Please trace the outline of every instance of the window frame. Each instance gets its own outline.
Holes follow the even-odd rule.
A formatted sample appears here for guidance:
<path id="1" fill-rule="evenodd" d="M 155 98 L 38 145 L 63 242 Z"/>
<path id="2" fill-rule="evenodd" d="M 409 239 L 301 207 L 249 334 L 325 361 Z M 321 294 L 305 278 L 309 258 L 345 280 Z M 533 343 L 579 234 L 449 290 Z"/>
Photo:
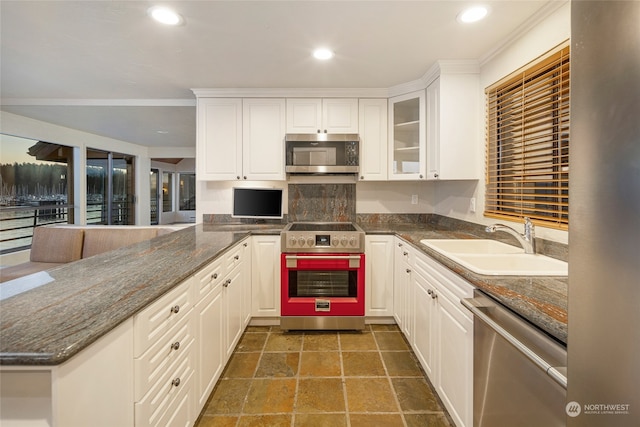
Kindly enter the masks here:
<path id="1" fill-rule="evenodd" d="M 484 217 L 518 221 L 528 216 L 535 224 L 568 231 L 569 176 L 570 86 L 570 42 L 565 42 L 494 84 L 486 88 L 485 199 Z"/>

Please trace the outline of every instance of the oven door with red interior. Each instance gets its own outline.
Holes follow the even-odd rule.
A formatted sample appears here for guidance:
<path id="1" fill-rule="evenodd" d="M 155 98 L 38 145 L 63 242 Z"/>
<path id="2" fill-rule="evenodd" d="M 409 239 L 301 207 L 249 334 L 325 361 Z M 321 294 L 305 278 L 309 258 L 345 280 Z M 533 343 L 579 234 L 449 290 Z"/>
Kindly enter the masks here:
<path id="1" fill-rule="evenodd" d="M 281 316 L 364 316 L 364 287 L 365 255 L 361 253 L 339 254 L 299 253 L 300 254 L 285 253 L 281 255 Z"/>

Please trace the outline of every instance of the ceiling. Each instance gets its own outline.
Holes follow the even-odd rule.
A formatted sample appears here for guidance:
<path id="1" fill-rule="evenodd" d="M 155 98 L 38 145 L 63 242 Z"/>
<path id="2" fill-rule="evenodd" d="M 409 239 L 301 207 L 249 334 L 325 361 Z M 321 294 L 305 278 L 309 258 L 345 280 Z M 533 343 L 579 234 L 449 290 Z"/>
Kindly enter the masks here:
<path id="1" fill-rule="evenodd" d="M 389 88 L 421 78 L 438 59 L 486 59 L 517 31 L 558 2 L 543 0 L 483 1 L 491 8 L 488 18 L 478 23 L 463 25 L 455 17 L 471 1 L 309 1 L 301 0 L 279 1 L 163 1 L 158 3 L 172 7 L 184 17 L 184 24 L 176 27 L 163 26 L 152 21 L 146 13 L 153 1 L 19 1 L 1 0 L 0 5 L 0 97 L 2 110 L 47 122 L 149 147 L 195 147 L 195 99 L 191 88 Z M 329 46 L 337 55 L 330 61 L 320 62 L 312 58 L 311 50 L 319 46 Z"/>

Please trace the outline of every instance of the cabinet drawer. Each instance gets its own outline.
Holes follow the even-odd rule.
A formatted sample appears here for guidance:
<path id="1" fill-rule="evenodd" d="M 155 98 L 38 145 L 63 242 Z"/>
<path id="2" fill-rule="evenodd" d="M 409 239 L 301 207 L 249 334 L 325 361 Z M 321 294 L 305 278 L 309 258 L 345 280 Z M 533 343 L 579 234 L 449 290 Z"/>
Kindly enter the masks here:
<path id="1" fill-rule="evenodd" d="M 134 321 L 134 357 L 140 357 L 146 350 L 184 317 L 188 314 L 194 304 L 193 289 L 194 278 L 191 278 L 167 293 L 135 316 Z"/>
<path id="2" fill-rule="evenodd" d="M 196 283 L 196 301 L 198 301 L 208 293 L 212 289 L 221 283 L 222 279 L 226 272 L 226 270 L 223 265 L 223 258 L 218 258 L 195 274 Z"/>
<path id="3" fill-rule="evenodd" d="M 149 389 L 167 370 L 167 369 L 189 349 L 194 338 L 196 328 L 195 325 L 195 317 L 191 315 L 185 317 L 146 351 L 140 358 L 135 359 L 134 363 L 135 371 L 135 400 L 140 401 Z"/>
<path id="4" fill-rule="evenodd" d="M 419 254 L 415 258 L 414 263 L 414 267 L 420 274 L 432 276 L 441 287 L 451 294 L 451 298 L 458 302 L 463 298 L 468 298 L 472 297 L 474 287 L 459 276 L 426 255 Z"/>
<path id="5" fill-rule="evenodd" d="M 179 390 L 175 398 L 168 406 L 163 417 L 159 421 L 156 425 L 158 427 L 164 427 L 168 426 L 175 427 L 186 427 L 191 426 L 196 417 L 194 401 L 191 393 L 192 385 L 194 381 L 194 373 L 192 372 L 185 382 L 184 387 L 180 386 L 181 390 Z"/>
<path id="6" fill-rule="evenodd" d="M 236 266 L 241 264 L 244 260 L 243 259 L 243 251 L 244 247 L 242 245 L 248 241 L 244 241 L 235 246 L 227 253 L 225 258 L 226 262 L 226 271 L 229 272 L 233 270 Z"/>
<path id="7" fill-rule="evenodd" d="M 194 372 L 194 367 L 192 351 L 193 345 L 193 340 L 181 357 L 175 361 L 173 365 L 165 371 L 143 399 L 135 404 L 135 426 L 151 426 L 160 425 L 160 420 L 166 417 L 169 409 L 175 401 L 183 392 L 189 394 L 192 382 L 190 380 Z"/>

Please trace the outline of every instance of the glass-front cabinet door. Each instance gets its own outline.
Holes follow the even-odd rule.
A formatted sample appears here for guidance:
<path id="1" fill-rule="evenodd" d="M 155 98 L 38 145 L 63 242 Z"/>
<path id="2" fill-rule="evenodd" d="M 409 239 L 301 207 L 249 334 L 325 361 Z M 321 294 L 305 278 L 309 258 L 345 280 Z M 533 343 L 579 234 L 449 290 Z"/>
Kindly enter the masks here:
<path id="1" fill-rule="evenodd" d="M 425 110 L 425 91 L 419 91 L 395 97 L 389 99 L 389 180 L 419 180 L 426 179 L 426 133 Z"/>

